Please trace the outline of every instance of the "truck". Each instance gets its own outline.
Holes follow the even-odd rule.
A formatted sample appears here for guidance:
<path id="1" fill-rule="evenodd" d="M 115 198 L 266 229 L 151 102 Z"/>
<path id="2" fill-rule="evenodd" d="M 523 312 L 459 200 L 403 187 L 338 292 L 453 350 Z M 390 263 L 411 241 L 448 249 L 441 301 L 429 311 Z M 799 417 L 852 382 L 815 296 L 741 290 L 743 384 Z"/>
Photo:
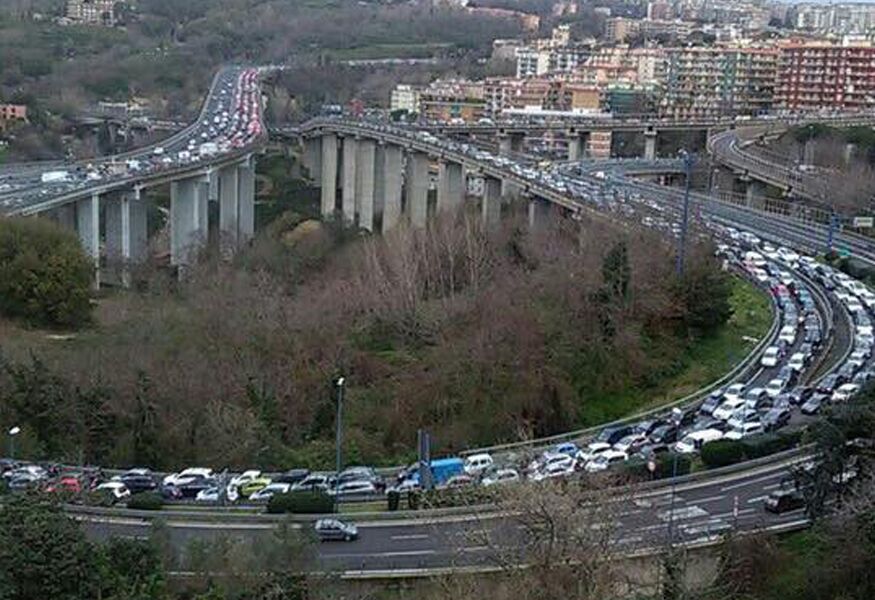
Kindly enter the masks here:
<path id="1" fill-rule="evenodd" d="M 463 459 L 456 457 L 449 457 L 447 458 L 437 459 L 430 461 L 430 467 L 433 486 L 440 486 L 444 484 L 452 477 L 463 473 L 464 463 Z M 409 475 L 408 480 L 417 484 L 420 482 L 420 475 L 418 465 L 414 463 L 409 470 Z"/>
<path id="2" fill-rule="evenodd" d="M 59 183 L 66 182 L 70 180 L 70 173 L 67 171 L 51 171 L 42 173 L 41 178 L 41 183 Z"/>

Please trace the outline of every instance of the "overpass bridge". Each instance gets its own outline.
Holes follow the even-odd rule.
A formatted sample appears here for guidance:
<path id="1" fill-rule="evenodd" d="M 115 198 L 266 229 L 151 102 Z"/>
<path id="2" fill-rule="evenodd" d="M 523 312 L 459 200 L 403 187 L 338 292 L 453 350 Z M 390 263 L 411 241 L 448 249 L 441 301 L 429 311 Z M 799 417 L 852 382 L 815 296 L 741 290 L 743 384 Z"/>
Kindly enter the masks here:
<path id="1" fill-rule="evenodd" d="M 121 265 L 122 283 L 127 279 L 127 266 L 144 260 L 147 244 L 147 217 L 143 195 L 151 188 L 169 184 L 171 197 L 169 215 L 171 264 L 180 268 L 190 264 L 209 236 L 209 202 L 219 204 L 218 234 L 224 251 L 230 253 L 254 234 L 254 154 L 266 141 L 258 81 L 259 69 L 228 66 L 217 73 L 197 119 L 194 123 L 160 142 L 131 152 L 79 163 L 10 165 L 0 171 L 0 216 L 47 216 L 76 231 L 83 245 L 95 263 L 95 283 L 99 286 L 101 246 L 105 245 L 107 262 Z"/>

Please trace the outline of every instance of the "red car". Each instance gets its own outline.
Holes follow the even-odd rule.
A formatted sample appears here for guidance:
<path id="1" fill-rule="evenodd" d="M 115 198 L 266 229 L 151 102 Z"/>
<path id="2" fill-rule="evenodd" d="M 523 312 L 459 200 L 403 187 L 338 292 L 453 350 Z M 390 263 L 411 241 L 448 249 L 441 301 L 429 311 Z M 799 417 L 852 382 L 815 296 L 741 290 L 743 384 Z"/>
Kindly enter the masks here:
<path id="1" fill-rule="evenodd" d="M 82 485 L 80 479 L 75 476 L 62 476 L 46 487 L 46 491 L 50 493 L 60 493 L 77 494 L 82 492 Z"/>

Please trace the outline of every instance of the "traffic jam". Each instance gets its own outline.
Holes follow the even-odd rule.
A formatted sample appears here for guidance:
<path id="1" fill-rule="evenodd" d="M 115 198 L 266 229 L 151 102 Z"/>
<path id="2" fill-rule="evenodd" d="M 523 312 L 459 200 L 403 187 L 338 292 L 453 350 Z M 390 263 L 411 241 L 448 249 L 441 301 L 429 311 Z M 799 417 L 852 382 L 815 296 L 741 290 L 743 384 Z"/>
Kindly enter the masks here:
<path id="1" fill-rule="evenodd" d="M 254 68 L 228 68 L 218 74 L 197 122 L 165 141 L 130 154 L 84 163 L 72 163 L 68 165 L 54 165 L 52 169 L 39 172 L 30 172 L 25 176 L 12 173 L 0 177 L 0 208 L 9 210 L 62 195 L 84 191 L 97 185 L 121 183 L 172 170 L 206 164 L 220 157 L 242 151 L 256 143 L 265 134 L 261 111 L 261 95 L 258 83 L 259 70 Z"/>

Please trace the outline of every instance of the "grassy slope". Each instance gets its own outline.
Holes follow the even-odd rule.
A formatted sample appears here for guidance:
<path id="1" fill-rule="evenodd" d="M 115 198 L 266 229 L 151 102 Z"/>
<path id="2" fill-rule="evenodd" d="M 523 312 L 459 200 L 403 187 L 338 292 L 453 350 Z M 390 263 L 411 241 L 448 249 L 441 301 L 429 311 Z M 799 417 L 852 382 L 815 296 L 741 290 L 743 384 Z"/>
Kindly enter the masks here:
<path id="1" fill-rule="evenodd" d="M 588 402 L 581 411 L 583 426 L 596 425 L 667 403 L 693 392 L 718 378 L 751 351 L 755 344 L 754 338 L 759 339 L 768 331 L 771 321 L 769 300 L 751 284 L 741 279 L 735 279 L 731 301 L 734 314 L 726 326 L 716 333 L 690 346 L 681 359 L 683 367 L 678 373 L 655 386 L 646 389 L 632 388 L 620 393 L 603 396 L 598 402 Z"/>

